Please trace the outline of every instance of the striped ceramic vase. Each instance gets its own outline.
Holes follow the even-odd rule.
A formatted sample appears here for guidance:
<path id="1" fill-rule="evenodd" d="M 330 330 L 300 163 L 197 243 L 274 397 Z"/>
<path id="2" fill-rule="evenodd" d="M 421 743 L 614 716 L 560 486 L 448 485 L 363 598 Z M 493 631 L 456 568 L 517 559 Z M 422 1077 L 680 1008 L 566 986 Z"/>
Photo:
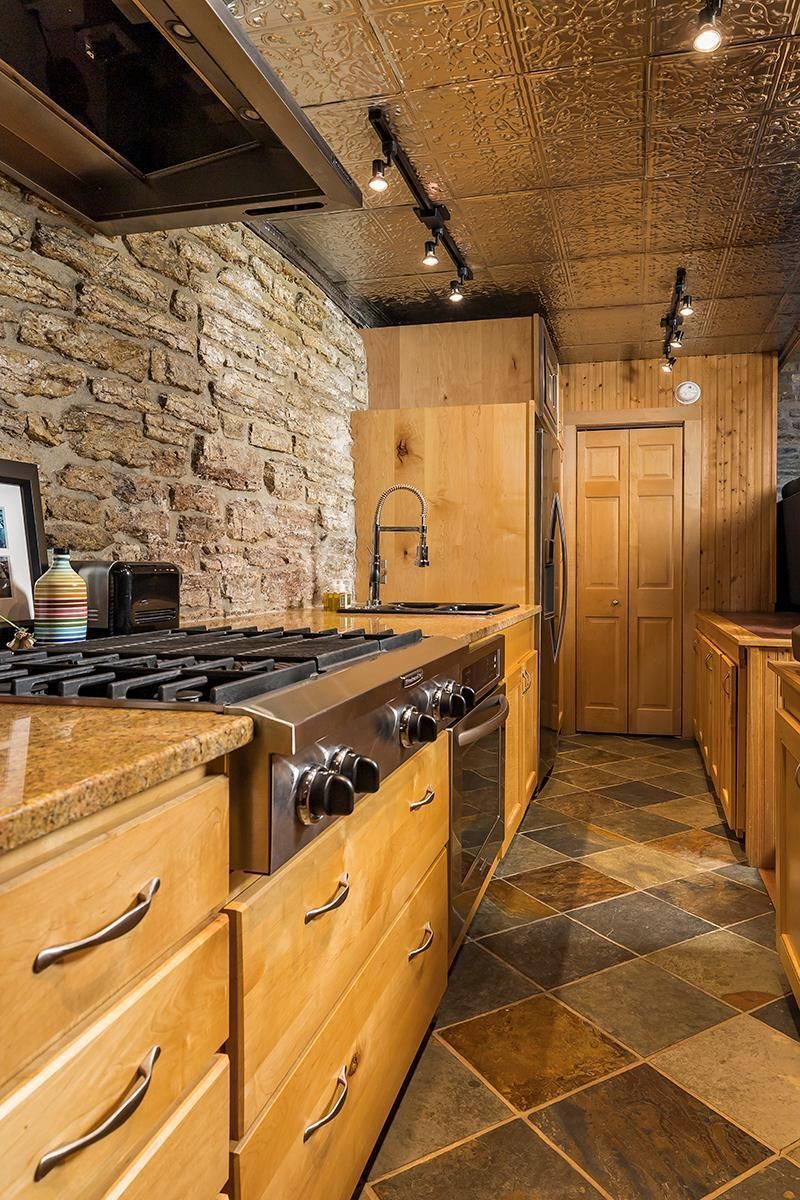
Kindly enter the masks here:
<path id="1" fill-rule="evenodd" d="M 84 640 L 87 634 L 87 583 L 71 566 L 69 551 L 65 549 L 55 549 L 53 556 L 53 564 L 36 582 L 34 588 L 34 633 L 37 642 L 44 644 L 63 643 Z"/>

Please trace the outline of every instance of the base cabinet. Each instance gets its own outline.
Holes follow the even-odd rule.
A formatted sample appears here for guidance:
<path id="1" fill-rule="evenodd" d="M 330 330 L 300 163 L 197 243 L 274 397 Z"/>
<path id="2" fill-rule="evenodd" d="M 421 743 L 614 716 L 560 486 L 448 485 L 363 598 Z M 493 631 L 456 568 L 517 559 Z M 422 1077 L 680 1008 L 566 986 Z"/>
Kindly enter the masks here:
<path id="1" fill-rule="evenodd" d="M 538 652 L 529 649 L 506 673 L 506 693 L 509 706 L 509 714 L 506 726 L 505 807 L 503 855 L 507 852 L 524 814 L 536 785 L 538 757 Z"/>
<path id="2" fill-rule="evenodd" d="M 780 711 L 777 715 L 776 761 L 777 781 L 776 825 L 777 947 L 780 958 L 795 997 L 800 1000 L 800 722 Z"/>
<path id="3" fill-rule="evenodd" d="M 701 634 L 696 634 L 694 644 L 695 694 L 694 732 L 707 774 L 722 805 L 728 825 L 734 832 L 741 833 L 744 828 L 743 815 L 740 811 L 738 785 L 738 666 L 726 653 Z"/>

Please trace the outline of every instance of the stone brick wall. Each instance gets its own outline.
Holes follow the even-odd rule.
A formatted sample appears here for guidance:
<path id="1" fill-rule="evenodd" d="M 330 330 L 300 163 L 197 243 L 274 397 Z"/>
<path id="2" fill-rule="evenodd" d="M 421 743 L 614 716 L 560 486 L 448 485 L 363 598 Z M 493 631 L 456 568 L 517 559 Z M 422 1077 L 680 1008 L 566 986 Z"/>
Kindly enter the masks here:
<path id="1" fill-rule="evenodd" d="M 360 338 L 354 326 L 324 294 L 271 248 L 244 227 L 228 226 L 112 238 L 96 236 L 0 177 L 0 456 L 39 463 L 49 544 L 66 545 L 82 557 L 151 558 L 177 561 L 184 573 L 183 598 L 187 616 L 309 604 L 328 587 L 353 589 L 354 517 L 350 412 L 366 405 L 366 369 Z"/>
<path id="2" fill-rule="evenodd" d="M 786 362 L 779 373 L 778 400 L 778 439 L 777 450 L 778 490 L 789 480 L 800 477 L 800 353 Z"/>

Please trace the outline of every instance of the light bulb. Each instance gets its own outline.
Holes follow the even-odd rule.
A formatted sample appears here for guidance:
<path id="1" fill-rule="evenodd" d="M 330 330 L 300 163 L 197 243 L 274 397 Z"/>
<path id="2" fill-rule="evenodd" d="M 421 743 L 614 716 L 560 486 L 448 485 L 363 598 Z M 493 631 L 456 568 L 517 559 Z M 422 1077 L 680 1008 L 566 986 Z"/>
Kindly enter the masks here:
<path id="1" fill-rule="evenodd" d="M 671 349 L 680 349 L 682 345 L 684 334 L 682 330 L 677 330 L 672 333 L 669 344 Z"/>
<path id="2" fill-rule="evenodd" d="M 716 25 L 716 15 L 703 10 L 700 15 L 700 22 L 698 31 L 694 39 L 693 46 L 697 52 L 710 53 L 718 49 L 722 40 L 722 35 Z"/>
<path id="3" fill-rule="evenodd" d="M 681 316 L 688 317 L 694 315 L 694 309 L 692 303 L 692 297 L 687 294 L 682 301 L 678 311 Z"/>
<path id="4" fill-rule="evenodd" d="M 422 261 L 424 265 L 432 267 L 438 265 L 439 261 L 436 251 L 436 243 L 433 241 L 427 241 L 425 244 L 425 253 Z"/>
<path id="5" fill-rule="evenodd" d="M 667 373 L 671 373 L 676 361 L 674 357 L 668 357 L 663 361 L 661 368 L 663 372 Z"/>
<path id="6" fill-rule="evenodd" d="M 449 299 L 454 302 L 458 302 L 462 301 L 464 297 L 458 280 L 454 280 L 450 282 L 450 290 Z"/>
<path id="7" fill-rule="evenodd" d="M 385 177 L 385 169 L 386 165 L 381 159 L 373 160 L 372 168 L 374 173 L 369 181 L 369 187 L 374 191 L 380 193 L 386 191 L 388 187 L 388 183 Z"/>

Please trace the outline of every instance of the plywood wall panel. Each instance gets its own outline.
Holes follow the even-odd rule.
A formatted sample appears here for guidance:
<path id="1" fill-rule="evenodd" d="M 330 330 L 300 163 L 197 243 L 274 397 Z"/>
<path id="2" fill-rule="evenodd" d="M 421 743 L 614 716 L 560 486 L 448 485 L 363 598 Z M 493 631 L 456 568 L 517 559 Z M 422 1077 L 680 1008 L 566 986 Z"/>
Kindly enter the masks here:
<path id="1" fill-rule="evenodd" d="M 701 607 L 734 611 L 771 609 L 774 603 L 775 579 L 776 453 L 777 419 L 777 362 L 773 353 L 681 358 L 672 376 L 661 371 L 658 360 L 567 364 L 561 368 L 562 412 L 569 413 L 614 411 L 644 408 L 678 407 L 673 388 L 680 380 L 692 378 L 704 389 L 700 404 L 702 418 L 701 559 Z"/>

